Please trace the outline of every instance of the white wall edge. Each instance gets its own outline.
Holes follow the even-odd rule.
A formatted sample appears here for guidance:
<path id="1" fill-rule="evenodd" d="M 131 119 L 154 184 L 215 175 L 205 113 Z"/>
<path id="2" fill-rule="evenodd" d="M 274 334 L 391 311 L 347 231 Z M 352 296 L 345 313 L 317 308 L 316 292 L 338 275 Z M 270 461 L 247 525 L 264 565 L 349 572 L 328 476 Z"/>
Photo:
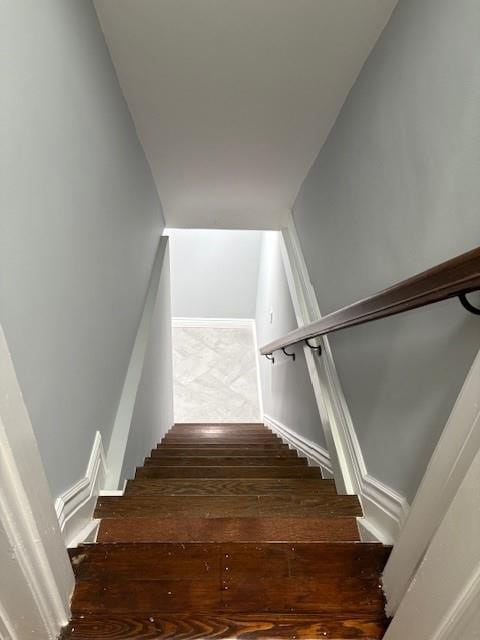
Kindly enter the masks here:
<path id="1" fill-rule="evenodd" d="M 55 509 L 65 543 L 68 548 L 75 546 L 84 541 L 91 535 L 90 529 L 93 525 L 93 515 L 97 499 L 105 481 L 107 472 L 106 460 L 102 443 L 101 433 L 97 430 L 85 476 L 60 495 L 55 502 Z"/>
<path id="2" fill-rule="evenodd" d="M 480 350 L 471 367 L 432 456 L 415 498 L 399 539 L 387 563 L 384 573 L 384 586 L 390 614 L 395 612 L 405 594 L 430 542 L 435 534 L 476 454 L 480 449 Z"/>
<path id="3" fill-rule="evenodd" d="M 480 547 L 478 543 L 480 536 L 480 449 L 477 449 L 454 495 L 425 552 L 412 580 L 403 596 L 385 635 L 385 640 L 473 640 L 479 638 L 480 622 Z"/>
<path id="4" fill-rule="evenodd" d="M 69 543 L 69 548 L 74 548 L 81 544 L 90 543 L 95 543 L 101 519 L 92 519 L 72 537 Z"/>
<path id="5" fill-rule="evenodd" d="M 366 537 L 377 540 L 385 544 L 393 544 L 397 539 L 408 512 L 408 504 L 405 498 L 394 490 L 371 476 L 368 472 L 350 413 L 338 375 L 328 337 L 325 336 L 319 339 L 323 349 L 322 357 L 318 357 L 307 347 L 303 347 L 330 457 L 331 465 L 339 493 L 350 493 L 359 495 L 365 515 L 360 521 L 362 530 Z M 288 225 L 282 232 L 282 256 L 298 326 L 304 326 L 321 317 L 319 305 L 308 271 L 292 216 L 290 216 Z"/>
<path id="6" fill-rule="evenodd" d="M 55 514 L 54 506 L 32 426 L 23 398 L 3 331 L 0 325 L 0 529 L 2 533 L 2 541 L 7 543 L 12 555 L 10 566 L 2 566 L 2 578 L 0 582 L 0 600 L 3 608 L 0 613 L 2 634 L 13 639 L 27 636 L 24 634 L 54 640 L 70 617 L 69 603 L 74 587 L 74 577 Z"/>
<path id="7" fill-rule="evenodd" d="M 251 318 L 216 318 L 172 317 L 172 327 L 179 328 L 231 328 L 235 329 L 240 328 L 249 328 L 255 325 L 255 320 Z"/>
<path id="8" fill-rule="evenodd" d="M 437 632 L 431 640 L 466 640 L 470 637 L 467 630 L 477 617 L 475 627 L 478 633 L 479 626 L 480 610 L 480 566 L 477 566 L 474 576 L 471 581 L 467 583 L 459 594 L 454 604 L 446 614 Z M 470 628 L 470 633 L 472 632 L 472 628 Z"/>
<path id="9" fill-rule="evenodd" d="M 105 488 L 116 490 L 120 482 L 121 475 L 135 403 L 144 363 L 153 313 L 155 306 L 160 278 L 164 260 L 167 253 L 168 237 L 161 236 L 159 242 L 148 285 L 143 308 L 134 343 L 114 423 L 107 454 L 107 466 L 108 470 Z"/>
<path id="10" fill-rule="evenodd" d="M 253 343 L 256 365 L 257 392 L 259 404 L 260 416 L 260 422 L 264 422 L 264 414 L 263 393 L 261 380 L 260 367 L 260 357 L 258 341 L 256 321 L 252 320 Z"/>
<path id="11" fill-rule="evenodd" d="M 269 415 L 264 415 L 264 424 L 279 435 L 286 444 L 288 444 L 306 457 L 310 466 L 320 466 L 323 477 L 332 477 L 332 468 L 328 452 L 318 444 L 298 434 L 292 429 Z"/>
<path id="12" fill-rule="evenodd" d="M 13 624 L 4 608 L 0 601 L 0 636 L 1 640 L 21 640 L 15 630 Z"/>

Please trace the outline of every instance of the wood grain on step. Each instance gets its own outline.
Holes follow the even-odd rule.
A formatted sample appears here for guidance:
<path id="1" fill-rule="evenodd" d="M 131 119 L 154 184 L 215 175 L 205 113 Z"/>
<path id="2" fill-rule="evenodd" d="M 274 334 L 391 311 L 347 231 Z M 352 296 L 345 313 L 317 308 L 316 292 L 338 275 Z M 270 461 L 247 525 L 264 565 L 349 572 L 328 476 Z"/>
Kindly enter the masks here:
<path id="1" fill-rule="evenodd" d="M 137 468 L 136 478 L 321 478 L 321 473 L 319 468 L 300 465 L 291 465 L 289 466 L 274 466 L 252 467 L 245 466 L 217 467 L 186 467 L 152 466 Z"/>
<path id="2" fill-rule="evenodd" d="M 207 434 L 209 433 L 230 435 L 235 434 L 248 434 L 271 435 L 274 433 L 265 427 L 240 425 L 237 427 L 214 426 L 210 425 L 198 425 L 200 426 L 193 427 L 183 426 L 185 427 L 175 426 L 167 432 L 169 435 L 196 434 Z"/>
<path id="3" fill-rule="evenodd" d="M 262 431 L 271 431 L 269 428 L 262 424 L 256 423 L 182 423 L 176 423 L 168 432 L 183 431 L 195 431 L 209 429 L 229 431 L 247 431 L 251 430 Z"/>
<path id="4" fill-rule="evenodd" d="M 271 478 L 207 479 L 203 478 L 193 479 L 165 479 L 144 479 L 128 480 L 125 495 L 159 496 L 164 495 L 223 495 L 227 496 L 250 495 L 268 495 L 289 493 L 295 495 L 301 495 L 336 494 L 335 486 L 333 480 L 315 479 L 293 479 Z"/>
<path id="5" fill-rule="evenodd" d="M 231 456 L 238 457 L 251 457 L 266 456 L 286 458 L 294 458 L 299 457 L 295 450 L 284 448 L 273 451 L 266 449 L 254 447 L 232 448 L 225 447 L 209 448 L 188 447 L 184 448 L 174 448 L 166 446 L 159 446 L 161 447 L 151 450 L 151 458 L 178 457 L 202 457 L 206 456 L 225 457 Z"/>
<path id="6" fill-rule="evenodd" d="M 327 495 L 314 496 L 298 496 L 286 495 L 264 496 L 237 496 L 233 498 L 229 496 L 163 496 L 154 498 L 137 496 L 101 497 L 98 500 L 94 518 L 172 518 L 181 517 L 204 518 L 241 517 L 265 517 L 282 516 L 304 518 L 361 516 L 362 512 L 357 496 L 349 495 Z"/>
<path id="7" fill-rule="evenodd" d="M 265 456 L 247 456 L 243 457 L 239 456 L 198 456 L 170 457 L 166 456 L 164 457 L 153 457 L 145 459 L 145 466 L 153 466 L 157 465 L 162 466 L 276 466 L 307 465 L 306 458 L 297 457 Z"/>
<path id="8" fill-rule="evenodd" d="M 275 435 L 260 425 L 176 425 L 128 483 L 125 496 L 99 498 L 96 515 L 102 518 L 96 545 L 82 545 L 70 553 L 77 583 L 72 605 L 74 619 L 62 635 L 62 640 L 141 640 L 276 639 L 359 638 L 379 640 L 386 629 L 383 598 L 378 579 L 389 552 L 379 544 L 360 544 L 356 518 L 362 512 L 356 496 L 337 496 L 332 480 L 322 480 L 319 468 L 309 467 Z"/>
<path id="9" fill-rule="evenodd" d="M 199 440 L 240 438 L 241 439 L 250 439 L 254 441 L 260 441 L 264 439 L 280 439 L 278 435 L 268 430 L 256 431 L 229 431 L 213 429 L 204 429 L 206 430 L 192 431 L 176 431 L 178 432 L 169 431 L 164 435 L 163 440 L 172 439 L 194 439 Z"/>
<path id="10" fill-rule="evenodd" d="M 292 542 L 359 541 L 359 535 L 355 517 L 345 517 L 343 518 L 308 518 L 303 519 L 287 518 L 237 518 L 195 519 L 185 518 L 157 519 L 135 518 L 103 519 L 100 524 L 97 540 L 101 542 L 257 542 Z"/>
<path id="11" fill-rule="evenodd" d="M 252 450 L 255 451 L 267 451 L 288 450 L 288 445 L 283 443 L 280 439 L 271 443 L 252 444 L 247 442 L 239 443 L 232 442 L 226 443 L 216 441 L 214 442 L 197 442 L 192 444 L 172 443 L 161 443 L 157 444 L 157 449 L 166 450 L 180 449 L 183 450 L 191 448 L 198 449 L 204 448 L 209 449 L 239 448 Z"/>
<path id="12" fill-rule="evenodd" d="M 223 446 L 257 446 L 283 444 L 283 443 L 280 439 L 272 437 L 243 438 L 237 437 L 221 437 L 217 438 L 213 437 L 198 438 L 190 437 L 173 437 L 168 436 L 161 441 L 161 445 L 166 445 L 179 444 L 185 446 L 193 446 L 205 444 L 212 445 L 219 444 L 223 444 Z"/>
<path id="13" fill-rule="evenodd" d="M 154 610 L 142 614 L 106 615 L 96 614 L 85 616 L 78 615 L 73 617 L 72 621 L 62 635 L 60 640 L 89 640 L 93 639 L 112 640 L 285 640 L 307 640 L 333 638 L 345 640 L 377 640 L 383 637 L 386 627 L 384 616 L 336 613 L 335 615 L 278 613 L 218 614 L 207 614 L 185 613 L 170 614 L 160 613 Z"/>
<path id="14" fill-rule="evenodd" d="M 251 578 L 260 575 L 282 579 L 287 577 L 314 578 L 321 575 L 324 580 L 329 576 L 334 579 L 355 577 L 359 579 L 370 578 L 378 580 L 391 550 L 378 544 L 362 544 L 345 542 L 316 544 L 304 543 L 278 543 L 270 544 L 248 543 L 211 543 L 103 544 L 86 544 L 69 551 L 77 581 L 84 580 L 131 580 L 182 579 L 213 577 L 223 578 L 229 572 Z"/>
<path id="15" fill-rule="evenodd" d="M 183 578 L 129 581 L 79 581 L 72 603 L 73 613 L 92 612 L 128 613 L 155 610 L 166 612 L 182 612 L 194 610 L 199 613 L 228 612 L 283 612 L 321 613 L 350 612 L 373 614 L 381 614 L 384 607 L 383 597 L 376 578 L 358 578 L 326 579 L 321 576 L 312 578 L 306 577 L 299 579 L 286 577 L 282 579 L 259 575 L 256 579 L 233 572 L 224 573 L 221 580 L 214 576 L 204 576 L 200 578 Z"/>

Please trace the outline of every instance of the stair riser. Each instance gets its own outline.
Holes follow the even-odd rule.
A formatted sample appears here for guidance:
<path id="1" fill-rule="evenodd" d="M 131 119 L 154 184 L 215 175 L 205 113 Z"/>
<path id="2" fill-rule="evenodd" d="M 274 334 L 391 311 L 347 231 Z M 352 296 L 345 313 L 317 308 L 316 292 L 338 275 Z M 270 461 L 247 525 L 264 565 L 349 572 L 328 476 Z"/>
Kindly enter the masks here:
<path id="1" fill-rule="evenodd" d="M 278 451 L 274 451 L 263 449 L 258 449 L 257 447 L 247 448 L 207 448 L 191 447 L 171 449 L 171 448 L 162 447 L 152 450 L 151 457 L 155 458 L 176 457 L 200 457 L 204 456 L 227 457 L 231 456 L 240 457 L 248 457 L 271 456 L 287 458 L 295 458 L 299 456 L 296 451 L 288 449 L 283 449 Z"/>
<path id="2" fill-rule="evenodd" d="M 260 543 L 277 542 L 327 542 L 333 539 L 339 542 L 360 540 L 355 518 L 331 518 L 311 519 L 279 518 L 264 519 L 246 518 L 202 519 L 195 520 L 181 518 L 179 519 L 151 520 L 143 519 L 140 527 L 138 519 L 102 519 L 97 539 L 100 542 L 176 542 L 180 543 L 197 542 L 218 542 L 256 542 Z"/>
<path id="3" fill-rule="evenodd" d="M 168 544 L 109 544 L 83 545 L 69 552 L 74 562 L 74 570 L 77 580 L 110 580 L 200 579 L 218 576 L 219 581 L 226 572 L 225 567 L 236 575 L 254 577 L 260 566 L 268 566 L 268 578 L 282 578 L 292 576 L 299 578 L 313 578 L 319 575 L 335 579 L 358 577 L 377 579 L 384 566 L 390 550 L 378 544 L 345 543 L 324 543 L 320 545 L 307 543 L 262 545 L 256 543 L 244 544 Z"/>
<path id="4" fill-rule="evenodd" d="M 168 451 L 177 449 L 186 449 L 190 448 L 197 449 L 205 448 L 209 449 L 242 448 L 242 449 L 246 448 L 253 451 L 265 450 L 269 451 L 274 450 L 288 450 L 288 445 L 282 443 L 279 439 L 273 443 L 262 443 L 261 445 L 243 442 L 230 442 L 226 443 L 222 442 L 197 442 L 188 444 L 176 443 L 163 443 L 157 445 L 157 450 L 161 450 Z"/>
<path id="5" fill-rule="evenodd" d="M 137 469 L 136 478 L 143 478 L 243 478 L 321 478 L 321 476 L 319 468 L 301 466 L 297 465 L 278 467 L 250 467 L 246 466 L 242 467 L 183 467 L 153 466 L 154 465 Z"/>
<path id="6" fill-rule="evenodd" d="M 286 493 L 297 496 L 308 495 L 336 495 L 334 483 L 330 480 L 310 479 L 257 479 L 146 479 L 128 480 L 125 495 L 143 495 L 152 497 L 166 495 L 202 495 L 206 496 L 213 495 L 235 496 L 248 495 L 270 495 Z"/>
<path id="7" fill-rule="evenodd" d="M 224 466 L 252 466 L 256 467 L 261 466 L 296 466 L 294 465 L 306 466 L 308 461 L 304 458 L 294 457 L 252 457 L 254 456 L 242 457 L 237 456 L 225 457 L 216 456 L 208 457 L 193 456 L 195 457 L 185 457 L 181 458 L 175 457 L 158 457 L 146 458 L 144 462 L 146 466 L 192 466 L 196 467 L 201 466 L 211 467 Z"/>
<path id="8" fill-rule="evenodd" d="M 357 496 L 333 496 L 303 497 L 284 495 L 275 496 L 238 496 L 234 501 L 229 497 L 185 497 L 158 497 L 153 504 L 151 498 L 131 497 L 99 497 L 95 513 L 95 518 L 181 518 L 265 517 L 267 518 L 276 516 L 306 518 L 360 516 L 361 511 Z"/>
<path id="9" fill-rule="evenodd" d="M 74 613 L 85 611 L 121 613 L 141 612 L 159 608 L 164 612 L 184 612 L 194 609 L 199 613 L 246 612 L 282 612 L 313 613 L 320 610 L 324 613 L 347 612 L 355 601 L 355 611 L 368 615 L 378 612 L 383 607 L 383 599 L 380 590 L 375 594 L 377 579 L 359 579 L 345 578 L 338 580 L 317 578 L 285 578 L 279 582 L 269 577 L 262 577 L 253 582 L 247 577 L 224 572 L 221 582 L 216 578 L 154 580 L 119 584 L 115 582 L 82 582 L 78 584 L 72 607 Z"/>

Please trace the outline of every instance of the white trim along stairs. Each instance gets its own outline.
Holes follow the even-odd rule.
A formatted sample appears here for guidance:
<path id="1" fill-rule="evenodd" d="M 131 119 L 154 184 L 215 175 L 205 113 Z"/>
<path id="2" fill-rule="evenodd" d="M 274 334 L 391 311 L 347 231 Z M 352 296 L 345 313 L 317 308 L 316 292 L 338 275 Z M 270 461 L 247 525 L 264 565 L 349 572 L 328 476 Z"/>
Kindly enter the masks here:
<path id="1" fill-rule="evenodd" d="M 330 464 L 339 492 L 358 494 L 364 511 L 364 518 L 359 522 L 364 540 L 380 541 L 386 544 L 394 544 L 408 513 L 409 507 L 406 498 L 368 473 L 349 410 L 336 369 L 328 338 L 324 336 L 321 340 L 323 354 L 321 359 L 316 358 L 311 349 L 304 347 L 305 356 L 319 411 L 330 456 Z M 288 225 L 281 233 L 281 244 L 283 261 L 296 318 L 299 328 L 319 319 L 321 315 L 315 292 L 310 279 L 292 216 L 290 217 Z"/>
<path id="2" fill-rule="evenodd" d="M 10 640 L 21 640 L 31 637 L 53 640 L 58 637 L 61 627 L 67 623 L 70 613 L 70 599 L 74 585 L 74 577 L 60 531 L 37 443 L 19 385 L 3 331 L 0 326 L 0 551 L 1 578 L 0 583 L 0 637 Z"/>

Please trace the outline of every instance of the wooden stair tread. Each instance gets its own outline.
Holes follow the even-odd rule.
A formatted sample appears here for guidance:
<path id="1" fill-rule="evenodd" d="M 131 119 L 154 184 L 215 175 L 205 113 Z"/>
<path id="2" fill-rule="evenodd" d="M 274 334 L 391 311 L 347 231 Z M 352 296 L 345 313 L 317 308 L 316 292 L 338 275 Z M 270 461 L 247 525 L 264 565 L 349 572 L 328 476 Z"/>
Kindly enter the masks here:
<path id="1" fill-rule="evenodd" d="M 72 604 L 72 612 L 97 612 L 128 613 L 152 610 L 167 612 L 180 612 L 193 610 L 199 613 L 244 612 L 270 612 L 333 613 L 340 611 L 347 613 L 380 614 L 384 607 L 384 600 L 376 578 L 341 578 L 304 577 L 300 579 L 288 577 L 281 579 L 264 576 L 253 577 L 226 572 L 220 581 L 217 576 L 187 579 L 169 578 L 153 580 L 121 581 L 79 581 Z"/>
<path id="2" fill-rule="evenodd" d="M 377 581 L 391 550 L 383 545 L 371 543 L 359 544 L 355 542 L 333 543 L 325 542 L 320 544 L 302 543 L 278 543 L 270 544 L 248 543 L 153 543 L 85 544 L 69 551 L 77 580 L 129 580 L 188 579 L 218 576 L 219 580 L 226 572 L 225 568 L 236 574 L 255 576 L 259 569 L 263 575 L 280 578 L 293 577 L 315 577 L 321 574 L 323 579 L 329 576 L 336 578 L 373 578 Z"/>
<path id="3" fill-rule="evenodd" d="M 293 457 L 298 457 L 297 451 L 286 448 L 273 451 L 255 447 L 240 447 L 234 448 L 230 447 L 205 448 L 195 447 L 173 448 L 166 446 L 162 446 L 151 451 L 151 458 L 178 457 L 186 456 L 188 457 L 197 456 L 202 457 L 206 456 L 225 457 L 223 456 L 245 457 L 249 456 L 256 457 L 263 456 L 261 457 L 272 456 L 276 458 Z"/>
<path id="4" fill-rule="evenodd" d="M 273 435 L 272 431 L 264 426 L 246 425 L 233 425 L 229 426 L 223 425 L 197 425 L 191 426 L 187 425 L 181 426 L 177 425 L 170 429 L 167 435 L 200 434 L 208 434 L 208 433 L 232 435 L 250 434 L 252 433 L 262 435 Z"/>
<path id="5" fill-rule="evenodd" d="M 143 495 L 147 496 L 168 495 L 223 495 L 227 496 L 250 495 L 269 495 L 281 493 L 291 493 L 295 495 L 301 495 L 336 494 L 333 480 L 307 478 L 303 479 L 290 478 L 247 478 L 229 479 L 217 478 L 175 479 L 168 478 L 164 479 L 142 479 L 128 480 L 124 495 Z"/>
<path id="6" fill-rule="evenodd" d="M 168 519 L 106 518 L 101 521 L 97 538 L 98 542 L 258 542 L 291 542 L 360 541 L 355 517 L 319 518 L 298 519 L 292 518 L 246 518 L 220 518 L 208 519 L 174 518 Z"/>
<path id="7" fill-rule="evenodd" d="M 265 440 L 269 440 L 276 441 L 281 439 L 278 435 L 270 431 L 266 430 L 259 432 L 252 431 L 250 432 L 230 432 L 215 430 L 197 430 L 199 431 L 181 432 L 177 432 L 169 431 L 160 442 L 166 442 L 170 440 L 195 440 L 193 441 L 211 440 L 215 441 L 220 440 L 238 439 L 239 440 L 250 440 L 255 442 Z"/>
<path id="8" fill-rule="evenodd" d="M 62 635 L 62 639 L 142 640 L 275 639 L 292 638 L 313 640 L 320 638 L 380 640 L 386 628 L 383 595 L 378 581 L 390 550 L 381 545 L 360 543 L 356 518 L 362 514 L 357 496 L 337 495 L 333 481 L 322 479 L 319 467 L 309 467 L 306 460 L 262 424 L 175 424 L 127 484 L 125 495 L 99 497 L 95 515 L 101 519 L 96 545 L 82 545 L 70 553 L 77 583 L 72 603 L 73 619 Z"/>
<path id="9" fill-rule="evenodd" d="M 269 466 L 251 467 L 247 466 L 201 467 L 185 467 L 155 466 L 151 465 L 137 469 L 136 478 L 247 478 L 321 478 L 321 473 L 319 468 L 300 465 L 282 466 Z"/>
<path id="10" fill-rule="evenodd" d="M 283 443 L 280 439 L 276 441 L 257 444 L 248 441 L 244 442 L 240 442 L 230 441 L 226 443 L 217 441 L 211 442 L 195 442 L 191 444 L 166 442 L 157 444 L 157 449 L 165 450 L 182 449 L 192 448 L 197 449 L 205 448 L 209 449 L 222 448 L 237 448 L 248 449 L 256 451 L 261 450 L 287 450 L 289 449 L 288 445 Z"/>
<path id="11" fill-rule="evenodd" d="M 229 496 L 164 496 L 155 498 L 138 496 L 102 497 L 98 499 L 94 518 L 176 518 L 180 517 L 199 518 L 248 517 L 267 517 L 282 516 L 304 518 L 361 516 L 362 512 L 357 496 L 345 495 L 294 496 L 286 494 L 271 496 L 237 496 L 233 498 Z"/>
<path id="12" fill-rule="evenodd" d="M 237 444 L 242 445 L 283 444 L 281 439 L 277 436 L 262 435 L 236 436 L 221 435 L 217 436 L 209 435 L 202 436 L 190 435 L 182 436 L 166 436 L 161 440 L 160 444 L 182 444 L 188 446 L 198 444 L 215 444 L 232 445 Z"/>
<path id="13" fill-rule="evenodd" d="M 340 613 L 333 615 L 278 613 L 267 613 L 207 614 L 185 613 L 166 614 L 151 610 L 144 613 L 114 615 L 108 614 L 74 615 L 72 621 L 62 634 L 61 640 L 89 640 L 93 638 L 105 640 L 257 640 L 283 640 L 295 638 L 299 640 L 336 639 L 349 640 L 362 639 L 375 640 L 382 637 L 386 629 L 386 623 L 383 616 L 354 614 L 350 616 Z"/>
<path id="14" fill-rule="evenodd" d="M 153 466 L 157 465 L 162 466 L 278 466 L 301 465 L 307 465 L 306 458 L 297 457 L 265 456 L 191 456 L 185 456 L 181 458 L 177 457 L 156 457 L 146 458 L 144 462 L 145 466 Z"/>

